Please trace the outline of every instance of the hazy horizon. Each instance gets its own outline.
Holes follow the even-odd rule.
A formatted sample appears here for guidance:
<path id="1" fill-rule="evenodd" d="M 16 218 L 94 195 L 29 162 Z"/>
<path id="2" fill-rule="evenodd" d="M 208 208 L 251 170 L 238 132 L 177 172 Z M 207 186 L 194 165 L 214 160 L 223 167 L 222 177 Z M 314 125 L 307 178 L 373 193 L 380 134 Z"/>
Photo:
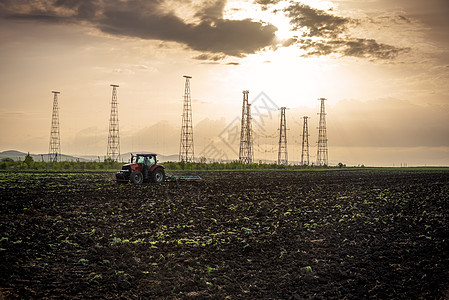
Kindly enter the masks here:
<path id="1" fill-rule="evenodd" d="M 302 117 L 309 116 L 310 161 L 315 161 L 319 105 L 318 98 L 326 98 L 329 164 L 344 163 L 349 165 L 396 166 L 401 164 L 449 166 L 449 19 L 449 3 L 444 0 L 408 0 L 386 1 L 333 0 L 327 1 L 245 0 L 141 1 L 13 1 L 7 0 L 0 3 L 0 89 L 0 151 L 13 150 L 35 153 L 48 153 L 53 91 L 59 91 L 61 153 L 71 155 L 106 155 L 112 84 L 118 84 L 121 153 L 146 150 L 167 155 L 177 155 L 179 150 L 184 82 L 183 75 L 190 75 L 194 131 L 195 156 L 238 158 L 238 122 L 241 112 L 242 90 L 250 90 L 249 100 L 254 103 L 255 159 L 277 160 L 279 107 L 286 105 L 288 154 L 290 162 L 300 161 Z"/>

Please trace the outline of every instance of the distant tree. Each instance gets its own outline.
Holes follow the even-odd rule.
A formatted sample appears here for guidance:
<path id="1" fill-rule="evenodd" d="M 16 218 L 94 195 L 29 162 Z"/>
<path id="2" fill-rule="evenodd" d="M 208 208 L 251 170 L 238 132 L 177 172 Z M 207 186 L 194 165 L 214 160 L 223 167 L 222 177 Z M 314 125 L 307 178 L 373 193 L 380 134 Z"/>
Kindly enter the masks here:
<path id="1" fill-rule="evenodd" d="M 185 164 L 186 164 L 184 160 L 182 159 L 179 163 L 179 165 L 183 171 L 185 168 Z"/>
<path id="2" fill-rule="evenodd" d="M 340 162 L 339 161 L 338 166 L 339 168 L 343 168 L 347 166 L 346 165 Z"/>
<path id="3" fill-rule="evenodd" d="M 31 168 L 34 163 L 34 159 L 30 156 L 29 151 L 25 158 L 23 162 L 23 163 L 27 165 L 28 168 Z"/>

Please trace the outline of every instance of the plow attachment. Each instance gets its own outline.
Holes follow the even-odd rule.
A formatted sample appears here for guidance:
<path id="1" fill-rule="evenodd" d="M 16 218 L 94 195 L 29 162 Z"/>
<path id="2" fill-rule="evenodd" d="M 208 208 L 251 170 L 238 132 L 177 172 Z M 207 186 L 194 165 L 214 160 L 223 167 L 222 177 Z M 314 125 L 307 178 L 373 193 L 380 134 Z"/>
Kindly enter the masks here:
<path id="1" fill-rule="evenodd" d="M 199 181 L 203 179 L 199 176 L 178 176 L 166 173 L 166 177 L 167 181 Z"/>

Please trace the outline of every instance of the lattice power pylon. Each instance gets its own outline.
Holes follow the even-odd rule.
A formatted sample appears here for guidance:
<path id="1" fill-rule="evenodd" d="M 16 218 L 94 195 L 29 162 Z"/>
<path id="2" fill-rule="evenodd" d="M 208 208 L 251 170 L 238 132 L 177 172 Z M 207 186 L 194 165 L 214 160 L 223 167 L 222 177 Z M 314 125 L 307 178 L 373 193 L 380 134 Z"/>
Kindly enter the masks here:
<path id="1" fill-rule="evenodd" d="M 280 127 L 279 141 L 278 158 L 278 165 L 288 165 L 287 141 L 286 130 L 286 118 L 285 113 L 286 107 L 281 107 L 280 110 L 281 110 Z"/>
<path id="2" fill-rule="evenodd" d="M 117 89 L 118 85 L 112 84 L 109 85 L 113 87 L 112 93 L 111 110 L 109 122 L 108 147 L 107 145 L 107 158 L 111 159 L 114 161 L 119 161 L 120 153 L 119 125 L 118 112 Z"/>
<path id="3" fill-rule="evenodd" d="M 191 99 L 190 88 L 190 82 L 191 76 L 184 76 L 185 79 L 186 77 L 185 86 L 184 101 L 182 122 L 182 126 L 180 143 L 179 160 L 186 162 L 194 162 L 194 151 L 193 132 Z"/>
<path id="4" fill-rule="evenodd" d="M 54 95 L 52 115 L 51 130 L 49 148 L 49 162 L 56 162 L 61 161 L 60 137 L 59 120 L 58 96 L 61 92 L 55 91 L 51 91 Z"/>
<path id="5" fill-rule="evenodd" d="M 308 118 L 309 117 L 305 116 L 303 118 L 303 127 L 302 136 L 302 144 L 301 161 L 301 165 L 309 165 L 309 141 L 308 136 L 309 138 L 308 127 Z"/>
<path id="6" fill-rule="evenodd" d="M 321 104 L 320 111 L 319 115 L 320 115 L 319 125 L 318 130 L 319 128 L 318 139 L 317 156 L 317 160 L 316 164 L 319 166 L 327 166 L 328 164 L 328 153 L 327 140 L 326 125 L 325 114 L 326 116 L 325 110 L 325 106 L 324 101 L 327 99 L 323 98 L 320 98 Z"/>
<path id="7" fill-rule="evenodd" d="M 248 164 L 252 163 L 254 158 L 253 156 L 252 143 L 252 136 L 251 113 L 251 105 L 248 101 L 248 97 L 249 91 L 245 90 L 247 91 L 243 91 L 243 100 L 242 111 L 241 130 L 240 145 L 239 156 L 239 160 L 241 163 Z"/>

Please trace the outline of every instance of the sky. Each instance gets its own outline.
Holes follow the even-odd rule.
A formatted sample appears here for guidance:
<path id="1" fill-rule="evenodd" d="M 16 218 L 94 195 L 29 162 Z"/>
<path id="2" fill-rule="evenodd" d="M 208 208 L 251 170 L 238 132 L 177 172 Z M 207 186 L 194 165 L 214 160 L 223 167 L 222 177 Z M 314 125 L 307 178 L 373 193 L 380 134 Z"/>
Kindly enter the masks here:
<path id="1" fill-rule="evenodd" d="M 59 91 L 61 153 L 73 155 L 106 155 L 112 89 L 110 84 L 116 84 L 119 109 L 121 153 L 143 151 L 169 155 L 179 154 L 185 75 L 193 76 L 190 82 L 192 102 L 195 157 L 204 156 L 211 159 L 238 159 L 239 133 L 243 90 L 249 90 L 249 100 L 252 104 L 255 160 L 277 161 L 279 134 L 280 107 L 286 107 L 288 158 L 291 163 L 300 162 L 303 118 L 308 115 L 310 162 L 316 161 L 319 98 L 325 98 L 329 164 L 384 166 L 449 166 L 449 0 L 303 0 L 92 0 L 0 0 L 0 151 L 16 150 L 38 154 L 48 153 L 53 99 L 52 91 Z"/>

